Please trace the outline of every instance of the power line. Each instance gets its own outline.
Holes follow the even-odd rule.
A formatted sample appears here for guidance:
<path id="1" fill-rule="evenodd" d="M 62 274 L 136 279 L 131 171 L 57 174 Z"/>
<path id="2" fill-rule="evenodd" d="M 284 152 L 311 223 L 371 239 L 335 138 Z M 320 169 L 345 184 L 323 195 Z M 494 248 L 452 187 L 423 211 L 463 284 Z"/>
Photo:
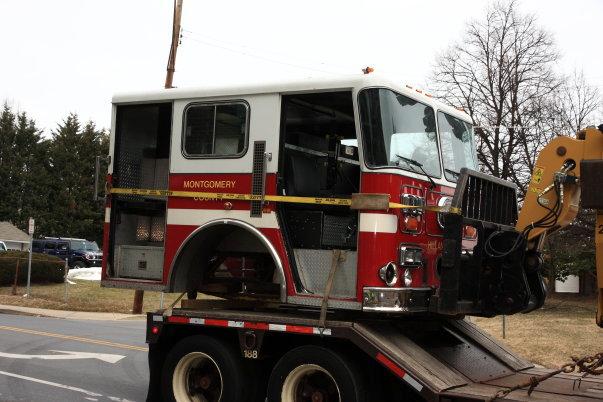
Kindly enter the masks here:
<path id="1" fill-rule="evenodd" d="M 345 73 L 339 72 L 335 72 L 329 71 L 307 66 L 291 63 L 274 59 L 256 54 L 251 53 L 212 43 L 194 38 L 192 36 L 182 35 L 181 37 L 201 44 L 207 46 L 217 48 L 238 54 L 274 63 L 288 66 L 301 69 L 307 70 L 311 70 L 324 73 L 335 75 L 346 75 Z"/>
<path id="2" fill-rule="evenodd" d="M 322 61 L 306 59 L 255 47 L 248 46 L 243 44 L 228 41 L 207 35 L 198 33 L 182 27 L 183 36 L 180 37 L 204 45 L 220 49 L 269 62 L 288 66 L 300 69 L 320 72 L 333 75 L 349 75 L 360 72 L 360 68 L 334 64 Z M 422 80 L 414 77 L 414 82 L 407 76 L 396 71 L 379 69 L 379 73 L 389 74 L 395 77 L 405 78 L 402 81 L 406 83 L 411 82 L 417 84 Z M 339 71 L 335 72 L 308 65 L 309 64 L 320 65 L 337 70 L 343 70 L 348 72 Z M 297 60 L 303 64 L 282 60 L 283 58 Z M 358 63 L 364 67 L 369 64 Z M 272 55 L 267 56 L 263 54 Z"/>
<path id="3" fill-rule="evenodd" d="M 187 38 L 191 38 L 190 35 L 196 36 L 196 40 L 206 43 L 216 42 L 221 45 L 245 54 L 269 58 L 275 61 L 274 55 L 280 62 L 283 59 L 293 60 L 294 62 L 288 61 L 288 63 L 299 65 L 301 64 L 295 62 L 300 62 L 305 64 L 322 65 L 326 67 L 342 70 L 348 70 L 352 69 L 348 66 L 339 65 L 318 60 L 313 60 L 305 58 L 296 57 L 292 55 L 273 51 L 256 47 L 250 46 L 244 44 L 227 41 L 208 35 L 198 33 L 187 29 L 183 29 L 183 32 L 190 34 Z"/>

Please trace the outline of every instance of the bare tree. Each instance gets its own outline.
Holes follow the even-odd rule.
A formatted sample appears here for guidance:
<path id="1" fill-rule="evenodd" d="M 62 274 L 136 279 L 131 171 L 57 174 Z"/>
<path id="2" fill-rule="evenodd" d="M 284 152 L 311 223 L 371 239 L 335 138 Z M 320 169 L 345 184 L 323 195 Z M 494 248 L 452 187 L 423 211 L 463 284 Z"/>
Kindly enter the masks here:
<path id="1" fill-rule="evenodd" d="M 564 83 L 560 88 L 556 104 L 558 111 L 557 115 L 560 121 L 557 122 L 561 133 L 574 133 L 584 128 L 589 125 L 594 125 L 602 123 L 594 120 L 596 118 L 601 106 L 601 97 L 598 88 L 587 84 L 583 71 L 574 71 L 573 76 L 566 78 Z"/>
<path id="2" fill-rule="evenodd" d="M 437 96 L 456 107 L 461 107 L 471 116 L 476 127 L 478 158 L 483 170 L 495 176 L 515 182 L 523 192 L 534 165 L 534 160 L 541 146 L 549 140 L 542 133 L 549 133 L 546 120 L 541 119 L 542 114 L 551 112 L 554 108 L 553 96 L 560 87 L 560 82 L 555 75 L 553 67 L 559 57 L 551 35 L 539 26 L 534 15 L 518 13 L 516 1 L 494 3 L 488 10 L 484 19 L 468 23 L 462 41 L 454 44 L 437 58 L 432 77 L 432 85 Z"/>

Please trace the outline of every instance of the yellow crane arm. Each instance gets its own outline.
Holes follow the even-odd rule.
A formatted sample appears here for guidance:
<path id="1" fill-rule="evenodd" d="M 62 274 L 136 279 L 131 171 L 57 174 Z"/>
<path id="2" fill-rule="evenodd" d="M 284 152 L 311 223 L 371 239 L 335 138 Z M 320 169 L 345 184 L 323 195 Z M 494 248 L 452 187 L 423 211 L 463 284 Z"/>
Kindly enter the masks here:
<path id="1" fill-rule="evenodd" d="M 595 235 L 596 253 L 597 277 L 598 296 L 597 317 L 597 324 L 601 327 L 603 327 L 603 210 L 597 210 L 596 225 Z"/>
<path id="2" fill-rule="evenodd" d="M 588 128 L 579 132 L 575 138 L 561 136 L 556 138 L 544 147 L 537 158 L 523 205 L 515 228 L 526 235 L 529 249 L 539 251 L 547 234 L 570 224 L 576 217 L 581 202 L 583 207 L 595 209 L 597 213 L 595 233 L 597 286 L 598 293 L 597 324 L 603 328 L 603 124 L 598 128 Z"/>

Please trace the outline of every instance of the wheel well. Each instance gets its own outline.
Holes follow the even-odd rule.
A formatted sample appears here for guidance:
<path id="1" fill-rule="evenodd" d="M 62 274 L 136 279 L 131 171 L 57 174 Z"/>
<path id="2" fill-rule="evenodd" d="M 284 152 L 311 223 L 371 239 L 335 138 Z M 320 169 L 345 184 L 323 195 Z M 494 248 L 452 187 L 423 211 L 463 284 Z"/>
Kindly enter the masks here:
<path id="1" fill-rule="evenodd" d="M 209 222 L 196 229 L 180 246 L 172 262 L 168 283 L 168 291 L 173 292 L 182 292 L 192 290 L 187 288 L 188 284 L 200 279 L 210 254 L 219 248 L 239 253 L 265 253 L 271 256 L 275 269 L 275 282 L 280 285 L 280 299 L 284 302 L 286 298 L 286 284 L 283 266 L 279 256 L 271 242 L 256 228 L 243 221 L 228 219 L 223 219 Z"/>

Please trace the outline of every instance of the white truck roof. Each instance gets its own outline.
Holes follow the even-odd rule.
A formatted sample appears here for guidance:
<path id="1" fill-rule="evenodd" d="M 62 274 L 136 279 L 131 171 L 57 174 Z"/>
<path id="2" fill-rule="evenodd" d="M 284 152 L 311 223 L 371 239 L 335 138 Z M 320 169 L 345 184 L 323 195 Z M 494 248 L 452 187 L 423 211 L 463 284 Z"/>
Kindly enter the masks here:
<path id="1" fill-rule="evenodd" d="M 369 74 L 345 75 L 336 77 L 314 78 L 265 82 L 258 82 L 223 85 L 214 85 L 210 84 L 200 87 L 161 89 L 157 90 L 120 93 L 113 95 L 112 103 L 117 104 L 162 101 L 182 99 L 228 97 L 258 94 L 314 92 L 324 90 L 358 90 L 369 87 L 384 87 L 389 88 L 463 120 L 471 122 L 470 116 L 464 112 L 439 101 L 419 90 L 391 77 L 373 73 Z"/>

